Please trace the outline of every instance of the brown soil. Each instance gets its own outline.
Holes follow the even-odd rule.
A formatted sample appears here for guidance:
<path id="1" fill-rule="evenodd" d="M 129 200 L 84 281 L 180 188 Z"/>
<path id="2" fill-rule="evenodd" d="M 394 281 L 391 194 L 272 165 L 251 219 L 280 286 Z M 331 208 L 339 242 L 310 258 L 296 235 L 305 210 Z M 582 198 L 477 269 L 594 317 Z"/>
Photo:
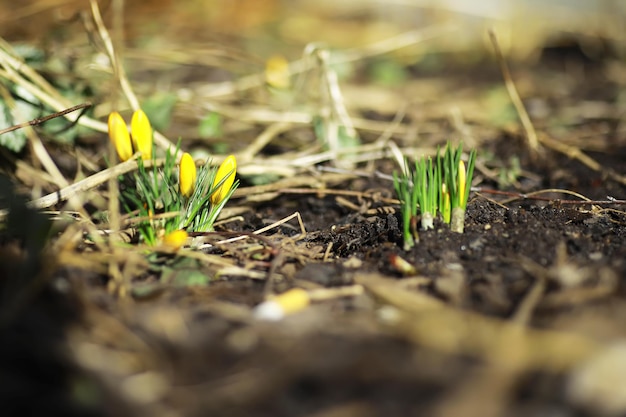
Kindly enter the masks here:
<path id="1" fill-rule="evenodd" d="M 457 311 L 495 317 L 508 324 L 523 315 L 531 293 L 541 287 L 527 320 L 531 327 L 580 336 L 583 343 L 597 343 L 599 347 L 623 333 L 619 314 L 626 309 L 622 279 L 626 274 L 626 230 L 623 213 L 549 201 L 520 200 L 503 205 L 482 195 L 474 195 L 468 207 L 465 234 L 454 234 L 441 225 L 435 231 L 421 231 L 420 242 L 411 252 L 402 251 L 398 214 L 373 201 L 361 201 L 362 213 L 344 207 L 332 196 L 286 194 L 261 206 L 238 227 L 253 231 L 266 219 L 278 219 L 297 210 L 307 228 L 307 236 L 293 244 L 300 250 L 280 246 L 299 231 L 284 226 L 267 239 L 277 247 L 255 269 L 268 273 L 272 260 L 281 257 L 271 281 L 224 276 L 203 287 L 166 287 L 156 295 L 128 303 L 116 301 L 106 292 L 106 278 L 66 267 L 54 272 L 54 286 L 36 294 L 2 330 L 2 364 L 5 394 L 19 399 L 7 415 L 44 412 L 62 415 L 160 415 L 171 409 L 186 415 L 273 416 L 337 415 L 454 415 L 470 408 L 477 415 L 596 415 L 593 406 L 587 414 L 570 392 L 580 362 L 543 367 L 530 363 L 509 368 L 493 357 L 489 349 L 514 349 L 514 342 L 488 338 L 480 349 L 474 346 L 482 337 L 469 335 L 452 348 L 434 334 L 464 326 L 436 318 L 418 299 L 406 301 L 377 288 L 385 278 L 396 280 L 404 294 L 425 294 L 444 303 L 439 308 Z M 359 284 L 366 287 L 363 294 L 316 302 L 313 306 L 278 323 L 253 320 L 249 309 L 261 301 L 267 291 L 281 292 L 291 287 L 340 289 Z M 389 185 L 378 180 L 360 178 L 340 184 L 335 188 L 389 194 Z M 391 255 L 399 255 L 418 269 L 414 277 L 405 277 L 392 266 Z M 70 352 L 93 366 L 89 373 L 66 359 L 68 336 L 71 347 L 88 351 Z M 145 377 L 148 400 L 142 399 L 141 389 L 118 385 L 132 376 Z M 396 305 L 401 321 L 383 318 L 383 305 Z M 434 320 L 425 332 L 410 327 L 426 317 Z M 586 178 L 594 174 L 580 168 L 565 178 Z M 118 370 L 104 364 L 119 355 Z M 330 243 L 332 247 L 325 262 L 320 258 Z M 66 288 L 83 287 L 82 296 Z M 616 196 L 624 187 L 612 184 Z M 139 398 L 126 398 L 134 388 Z M 554 356 L 568 353 L 555 348 Z M 28 401 L 39 395 L 43 401 Z"/>

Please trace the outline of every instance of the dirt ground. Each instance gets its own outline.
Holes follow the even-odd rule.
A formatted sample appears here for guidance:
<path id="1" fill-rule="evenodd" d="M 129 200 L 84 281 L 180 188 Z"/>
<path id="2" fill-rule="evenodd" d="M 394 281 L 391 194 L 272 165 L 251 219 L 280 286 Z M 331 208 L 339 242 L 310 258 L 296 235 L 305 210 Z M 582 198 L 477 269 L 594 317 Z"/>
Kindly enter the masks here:
<path id="1" fill-rule="evenodd" d="M 564 44 L 542 43 L 533 61 L 512 63 L 514 80 L 539 136 L 539 151 L 534 153 L 505 88 L 497 63 L 489 53 L 471 61 L 465 54 L 445 53 L 435 65 L 401 61 L 403 85 L 380 84 L 372 76 L 379 62 L 364 60 L 340 86 L 363 146 L 345 159 L 326 158 L 297 168 L 289 162 L 324 154 L 315 137 L 315 121 L 282 124 L 270 140 L 245 160 L 250 144 L 282 120 L 266 120 L 254 113 L 260 109 L 286 114 L 292 110 L 263 86 L 211 101 L 211 109 L 223 116 L 223 136 L 205 142 L 190 125 L 200 111 L 194 100 L 178 103 L 168 134 L 183 136 L 182 146 L 189 149 L 226 147 L 240 157 L 240 186 L 215 232 L 195 237 L 202 249 L 186 248 L 177 253 L 156 252 L 132 241 L 132 230 L 110 231 L 106 216 L 107 184 L 85 193 L 90 221 L 61 221 L 57 212 L 32 213 L 13 192 L 32 194 L 39 182 L 29 180 L 24 165 L 40 168 L 32 147 L 17 154 L 2 152 L 2 173 L 12 181 L 0 185 L 2 206 L 14 208 L 0 233 L 0 400 L 2 415 L 151 416 L 609 416 L 626 415 L 626 293 L 624 282 L 626 275 L 626 130 L 624 126 L 626 67 L 618 45 L 607 41 L 592 54 L 575 35 Z M 450 138 L 479 151 L 463 235 L 452 232 L 437 219 L 435 230 L 420 231 L 420 242 L 409 251 L 403 250 L 400 210 L 389 176 L 397 167 L 385 144 L 391 140 L 411 157 L 430 152 Z M 91 156 L 97 168 L 103 168 L 108 139 L 99 133 L 79 137 L 73 145 L 45 140 L 51 156 L 68 180 L 75 176 L 81 155 Z M 175 68 L 137 64 L 129 79 L 142 93 L 165 79 L 199 93 L 198 63 Z M 311 305 L 276 321 L 259 319 L 257 306 L 272 296 L 296 288 L 307 290 Z M 42 242 L 36 230 L 42 215 L 53 219 L 52 232 Z M 225 68 L 212 69 L 210 75 L 217 86 Z M 102 247 L 92 235 L 95 229 L 105 231 Z M 289 220 L 257 235 L 252 233 L 283 219 Z M 246 239 L 225 243 L 221 241 L 244 234 Z M 40 186 L 43 193 L 57 190 L 49 184 Z M 61 202 L 49 210 L 70 209 Z"/>

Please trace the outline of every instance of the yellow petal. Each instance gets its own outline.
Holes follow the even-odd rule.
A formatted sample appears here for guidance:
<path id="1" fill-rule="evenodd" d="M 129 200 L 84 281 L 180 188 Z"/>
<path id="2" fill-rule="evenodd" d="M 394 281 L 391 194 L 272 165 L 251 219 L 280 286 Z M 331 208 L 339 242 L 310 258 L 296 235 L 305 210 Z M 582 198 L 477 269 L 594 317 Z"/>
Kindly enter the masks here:
<path id="1" fill-rule="evenodd" d="M 194 192 L 197 174 L 195 162 L 194 161 L 190 154 L 185 152 L 182 156 L 180 161 L 179 170 L 179 186 L 181 195 L 188 198 Z"/>
<path id="2" fill-rule="evenodd" d="M 129 159 L 133 154 L 130 137 L 127 126 L 121 115 L 117 112 L 111 112 L 108 119 L 108 130 L 109 136 L 117 152 L 119 159 L 123 162 Z"/>
<path id="3" fill-rule="evenodd" d="M 459 161 L 458 174 L 458 186 L 459 204 L 461 205 L 465 202 L 464 196 L 466 184 L 466 174 L 465 165 L 463 161 Z"/>
<path id="4" fill-rule="evenodd" d="M 216 205 L 222 202 L 226 198 L 232 187 L 235 179 L 236 169 L 236 159 L 234 155 L 229 155 L 222 163 L 218 169 L 213 184 L 213 189 L 223 180 L 222 184 L 213 192 L 210 199 L 212 204 Z"/>
<path id="5" fill-rule="evenodd" d="M 140 152 L 143 160 L 151 159 L 152 153 L 152 129 L 147 115 L 140 109 L 134 112 L 131 122 L 131 130 L 133 145 L 136 151 Z"/>
<path id="6" fill-rule="evenodd" d="M 173 250 L 177 250 L 181 248 L 187 240 L 188 236 L 187 232 L 184 230 L 176 230 L 172 232 L 163 237 L 163 244 L 169 248 Z"/>

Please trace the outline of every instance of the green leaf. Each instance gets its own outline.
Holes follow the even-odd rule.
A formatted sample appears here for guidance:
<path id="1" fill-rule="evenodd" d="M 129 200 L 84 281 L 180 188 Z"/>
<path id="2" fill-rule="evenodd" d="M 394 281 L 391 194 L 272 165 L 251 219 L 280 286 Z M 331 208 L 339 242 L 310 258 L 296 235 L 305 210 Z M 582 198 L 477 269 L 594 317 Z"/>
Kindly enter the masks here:
<path id="1" fill-rule="evenodd" d="M 167 130 L 171 123 L 174 107 L 177 101 L 177 96 L 172 93 L 166 93 L 160 92 L 155 94 L 142 103 L 142 109 L 148 117 L 154 129 L 161 131 Z"/>
<path id="2" fill-rule="evenodd" d="M 214 153 L 219 154 L 227 154 L 231 153 L 231 144 L 221 141 L 222 142 L 218 142 L 213 145 L 213 149 Z M 203 156 L 196 151 L 194 157 L 199 158 Z M 206 158 L 205 156 L 203 159 L 208 159 L 208 153 Z"/>
<path id="3" fill-rule="evenodd" d="M 0 145 L 14 152 L 19 152 L 22 150 L 26 143 L 27 138 L 26 137 L 23 130 L 19 129 L 14 131 L 5 133 L 0 136 Z M 0 102 L 0 126 L 11 126 L 15 124 L 12 119 L 10 113 L 4 104 L 4 102 Z"/>
<path id="4" fill-rule="evenodd" d="M 270 184 L 275 182 L 279 180 L 281 176 L 276 174 L 270 173 L 266 173 L 262 174 L 259 174 L 251 176 L 247 176 L 246 179 L 249 183 L 255 186 L 262 185 Z"/>
<path id="5" fill-rule="evenodd" d="M 136 299 L 143 300 L 151 299 L 156 297 L 160 295 L 164 292 L 167 287 L 160 283 L 148 283 L 146 284 L 139 284 L 132 287 L 131 292 L 132 296 Z"/>
<path id="6" fill-rule="evenodd" d="M 18 99 L 14 101 L 6 100 L 0 100 L 0 126 L 5 127 L 9 127 L 21 123 L 29 121 L 36 118 L 40 115 L 40 110 L 26 101 L 37 102 L 35 97 L 18 85 L 15 89 L 16 94 L 25 100 Z M 16 152 L 20 152 L 27 142 L 27 138 L 23 129 L 17 130 L 0 135 L 0 144 L 10 150 Z M 8 90 L 3 93 L 9 94 Z"/>
<path id="7" fill-rule="evenodd" d="M 209 138 L 217 138 L 222 137 L 222 121 L 221 116 L 217 113 L 212 112 L 206 115 L 200 122 L 198 129 L 199 136 L 204 139 Z"/>
<path id="8" fill-rule="evenodd" d="M 207 285 L 210 281 L 210 277 L 203 273 L 200 269 L 201 266 L 198 260 L 185 257 L 181 257 L 175 259 L 170 266 L 166 266 L 162 268 L 161 283 L 167 283 L 178 286 Z"/>
<path id="9" fill-rule="evenodd" d="M 398 62 L 387 59 L 374 63 L 370 70 L 370 75 L 374 82 L 381 84 L 385 86 L 394 87 L 400 86 L 405 83 L 408 77 L 406 69 Z"/>
<path id="10" fill-rule="evenodd" d="M 179 269 L 175 267 L 164 267 L 161 277 L 161 282 L 171 284 L 178 287 L 185 287 L 193 285 L 207 285 L 211 279 L 206 275 L 197 269 Z"/>
<path id="11" fill-rule="evenodd" d="M 317 139 L 319 143 L 324 144 L 326 147 L 326 140 L 325 123 L 323 118 L 319 116 L 314 116 L 312 122 L 314 132 Z"/>
<path id="12" fill-rule="evenodd" d="M 484 107 L 488 118 L 490 122 L 498 127 L 506 126 L 517 121 L 518 117 L 515 108 L 511 102 L 510 97 L 505 87 L 499 87 L 491 89 L 487 92 L 484 98 Z"/>
<path id="13" fill-rule="evenodd" d="M 353 136 L 349 135 L 345 127 L 341 126 L 338 133 L 338 137 L 340 149 L 344 149 L 355 148 L 361 145 L 360 138 L 356 134 Z"/>
<path id="14" fill-rule="evenodd" d="M 33 66 L 36 64 L 40 64 L 45 63 L 46 56 L 43 50 L 32 45 L 27 43 L 19 43 L 11 45 L 16 55 L 25 61 L 31 66 Z"/>
<path id="15" fill-rule="evenodd" d="M 211 279 L 200 271 L 196 270 L 184 270 L 182 271 L 178 271 L 174 276 L 172 283 L 177 286 L 200 286 L 207 285 Z"/>

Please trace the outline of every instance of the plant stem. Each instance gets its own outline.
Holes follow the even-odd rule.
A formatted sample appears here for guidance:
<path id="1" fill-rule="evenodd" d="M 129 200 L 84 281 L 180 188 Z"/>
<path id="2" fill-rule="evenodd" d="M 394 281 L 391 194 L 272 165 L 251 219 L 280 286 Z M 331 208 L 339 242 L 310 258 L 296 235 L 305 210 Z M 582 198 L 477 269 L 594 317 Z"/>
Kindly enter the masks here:
<path id="1" fill-rule="evenodd" d="M 459 233 L 463 233 L 464 231 L 465 209 L 461 207 L 456 207 L 452 209 L 450 227 L 453 232 Z"/>
<path id="2" fill-rule="evenodd" d="M 432 213 L 428 212 L 423 212 L 421 218 L 421 223 L 422 229 L 426 230 L 430 229 L 434 229 L 434 216 Z"/>

